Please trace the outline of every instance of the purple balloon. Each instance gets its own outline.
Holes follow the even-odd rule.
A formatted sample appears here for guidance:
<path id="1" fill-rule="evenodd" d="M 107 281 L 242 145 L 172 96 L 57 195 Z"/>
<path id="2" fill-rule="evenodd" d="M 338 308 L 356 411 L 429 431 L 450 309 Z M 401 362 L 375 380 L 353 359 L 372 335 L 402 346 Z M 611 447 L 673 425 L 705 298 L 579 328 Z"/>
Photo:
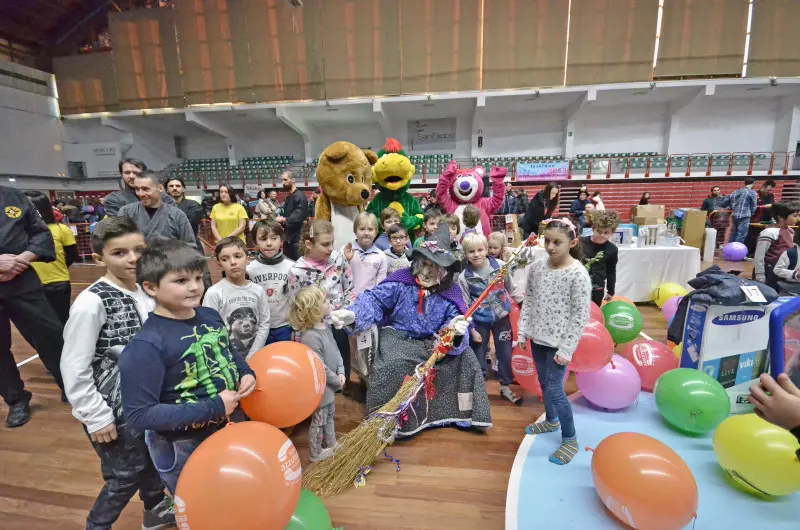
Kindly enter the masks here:
<path id="1" fill-rule="evenodd" d="M 668 299 L 663 305 L 661 309 L 662 315 L 666 321 L 670 321 L 670 320 L 675 314 L 682 296 L 675 296 Z"/>
<path id="2" fill-rule="evenodd" d="M 741 261 L 747 256 L 748 252 L 747 246 L 742 243 L 736 242 L 732 242 L 725 244 L 722 250 L 722 255 L 724 260 L 731 261 Z"/>
<path id="3" fill-rule="evenodd" d="M 626 408 L 635 402 L 641 389 L 641 379 L 634 365 L 626 359 L 618 355 L 613 355 L 611 362 L 596 372 L 586 372 L 576 373 L 576 383 L 583 396 L 591 403 L 599 407 L 612 410 L 616 410 Z"/>

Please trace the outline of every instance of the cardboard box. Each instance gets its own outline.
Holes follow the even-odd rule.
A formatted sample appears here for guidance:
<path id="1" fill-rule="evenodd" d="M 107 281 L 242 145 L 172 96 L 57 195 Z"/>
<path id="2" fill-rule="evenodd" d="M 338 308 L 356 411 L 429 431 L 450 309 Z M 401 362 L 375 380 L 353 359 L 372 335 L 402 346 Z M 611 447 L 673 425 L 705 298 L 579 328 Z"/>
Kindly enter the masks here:
<path id="1" fill-rule="evenodd" d="M 769 317 L 775 303 L 769 305 L 729 306 L 712 305 L 690 301 L 684 326 L 680 367 L 699 369 L 722 384 L 730 397 L 732 414 L 752 413 L 753 408 L 748 399 L 750 385 L 769 369 Z"/>
<path id="2" fill-rule="evenodd" d="M 665 219 L 665 205 L 636 205 L 631 208 L 631 218 L 640 217 L 654 218 L 661 219 Z"/>
<path id="3" fill-rule="evenodd" d="M 681 237 L 684 241 L 684 245 L 702 249 L 705 235 L 707 211 L 696 209 L 683 209 L 684 213 L 681 230 Z"/>
<path id="4" fill-rule="evenodd" d="M 634 217 L 631 222 L 639 227 L 644 226 L 662 224 L 666 223 L 663 217 L 662 218 L 654 217 Z"/>

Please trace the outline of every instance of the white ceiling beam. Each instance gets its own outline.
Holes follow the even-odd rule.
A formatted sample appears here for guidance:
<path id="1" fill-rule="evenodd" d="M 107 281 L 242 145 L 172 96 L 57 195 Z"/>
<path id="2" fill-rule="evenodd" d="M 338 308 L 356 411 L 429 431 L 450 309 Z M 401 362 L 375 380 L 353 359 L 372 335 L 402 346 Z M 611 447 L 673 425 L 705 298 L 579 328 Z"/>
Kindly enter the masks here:
<path id="1" fill-rule="evenodd" d="M 192 110 L 186 110 L 185 115 L 186 122 L 193 124 L 198 127 L 213 135 L 228 139 L 234 138 L 235 134 L 226 126 L 219 123 L 209 116 Z"/>

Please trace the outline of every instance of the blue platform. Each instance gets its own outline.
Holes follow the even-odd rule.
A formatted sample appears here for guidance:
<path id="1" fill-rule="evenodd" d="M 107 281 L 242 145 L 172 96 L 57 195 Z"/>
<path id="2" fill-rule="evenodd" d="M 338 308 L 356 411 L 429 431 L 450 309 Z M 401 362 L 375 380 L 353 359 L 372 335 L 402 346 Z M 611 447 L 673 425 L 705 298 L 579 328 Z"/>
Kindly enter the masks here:
<path id="1" fill-rule="evenodd" d="M 549 529 L 594 530 L 627 528 L 605 509 L 594 489 L 591 472 L 592 453 L 582 450 L 586 446 L 595 447 L 607 436 L 620 432 L 638 432 L 654 437 L 669 446 L 681 456 L 690 468 L 698 485 L 699 505 L 695 530 L 765 530 L 800 529 L 800 493 L 772 501 L 759 499 L 738 490 L 729 484 L 714 455 L 711 434 L 704 437 L 687 437 L 667 427 L 656 409 L 652 394 L 642 392 L 637 404 L 623 411 L 605 412 L 594 408 L 577 393 L 571 397 L 581 451 L 569 465 L 559 467 L 546 459 L 560 444 L 560 433 L 553 433 L 537 436 L 525 436 L 516 456 L 510 477 L 506 508 L 506 530 Z"/>

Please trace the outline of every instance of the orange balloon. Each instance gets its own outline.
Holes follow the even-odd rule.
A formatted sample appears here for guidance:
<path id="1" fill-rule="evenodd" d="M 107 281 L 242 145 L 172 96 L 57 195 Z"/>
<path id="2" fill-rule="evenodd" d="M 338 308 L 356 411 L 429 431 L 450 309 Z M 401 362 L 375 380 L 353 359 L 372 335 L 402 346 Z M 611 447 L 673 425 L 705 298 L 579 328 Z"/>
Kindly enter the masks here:
<path id="1" fill-rule="evenodd" d="M 627 297 L 622 296 L 618 296 L 614 295 L 616 296 L 612 296 L 610 301 L 622 301 L 630 304 L 635 305 L 633 301 Z M 604 305 L 609 302 L 604 300 L 601 305 Z"/>
<path id="2" fill-rule="evenodd" d="M 592 472 L 595 488 L 602 502 L 621 521 L 634 528 L 653 530 L 676 530 L 684 528 L 696 515 L 698 504 L 698 489 L 691 471 L 677 453 L 661 442 L 644 434 L 623 431 L 603 439 L 594 451 L 592 459 Z"/>
<path id="3" fill-rule="evenodd" d="M 301 343 L 292 341 L 285 341 L 271 344 L 255 353 L 248 361 L 256 376 L 256 390 L 240 402 L 243 410 L 251 419 L 269 424 L 279 428 L 294 426 L 306 419 L 319 407 L 326 385 L 326 376 L 324 364 L 318 355 Z"/>
<path id="4" fill-rule="evenodd" d="M 202 530 L 283 529 L 291 518 L 300 497 L 302 471 L 299 457 L 293 443 L 277 428 L 260 422 L 243 422 L 229 425 L 207 438 L 192 454 L 181 472 L 174 499 L 176 520 L 179 528 Z"/>

